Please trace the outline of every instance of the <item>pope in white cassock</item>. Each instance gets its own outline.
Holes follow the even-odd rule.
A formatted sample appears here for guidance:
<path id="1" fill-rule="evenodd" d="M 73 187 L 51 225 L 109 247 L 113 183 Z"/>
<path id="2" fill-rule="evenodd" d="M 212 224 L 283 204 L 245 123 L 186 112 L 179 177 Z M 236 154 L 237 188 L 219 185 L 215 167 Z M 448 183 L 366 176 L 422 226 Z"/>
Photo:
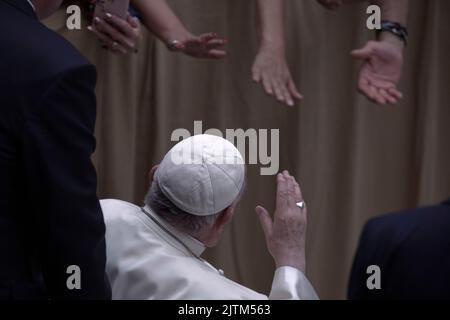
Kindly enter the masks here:
<path id="1" fill-rule="evenodd" d="M 268 249 L 275 261 L 276 267 L 270 295 L 266 296 L 243 286 L 225 277 L 223 273 L 201 258 L 206 247 L 214 247 L 218 242 L 226 225 L 230 222 L 235 212 L 235 207 L 243 192 L 245 176 L 245 165 L 239 151 L 227 140 L 212 135 L 199 135 L 184 140 L 169 151 L 159 166 L 153 168 L 150 173 L 151 185 L 142 208 L 133 204 L 117 200 L 101 200 L 106 226 L 107 272 L 111 285 L 113 299 L 139 299 L 233 300 L 248 299 L 254 300 L 273 299 L 318 299 L 315 291 L 305 276 L 305 253 L 306 209 L 299 186 L 293 177 L 286 171 L 277 175 L 277 187 L 276 208 L 273 220 L 263 207 L 256 208 L 266 239 Z"/>

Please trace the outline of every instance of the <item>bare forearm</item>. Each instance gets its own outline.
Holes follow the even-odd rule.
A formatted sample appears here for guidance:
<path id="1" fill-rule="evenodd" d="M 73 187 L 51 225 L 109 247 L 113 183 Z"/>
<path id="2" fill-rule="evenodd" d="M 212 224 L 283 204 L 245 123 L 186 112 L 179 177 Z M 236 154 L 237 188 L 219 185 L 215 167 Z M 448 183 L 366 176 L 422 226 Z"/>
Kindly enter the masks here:
<path id="1" fill-rule="evenodd" d="M 381 8 L 382 15 L 382 19 L 402 24 L 402 25 L 406 27 L 408 14 L 409 4 L 409 0 L 372 0 L 371 3 L 377 5 Z"/>
<path id="2" fill-rule="evenodd" d="M 132 0 L 132 3 L 141 14 L 142 15 L 143 23 L 160 39 L 164 42 L 167 43 L 174 40 L 181 40 L 190 36 L 189 31 L 185 28 L 183 24 L 170 7 L 165 0 Z"/>
<path id="3" fill-rule="evenodd" d="M 273 50 L 279 51 L 284 53 L 285 47 L 285 43 L 284 39 L 285 35 L 284 24 L 284 0 L 257 0 L 258 24 L 258 28 L 260 44 L 261 48 L 269 48 Z"/>
<path id="4" fill-rule="evenodd" d="M 275 96 L 279 102 L 286 104 L 293 107 L 295 99 L 303 99 L 293 79 L 286 60 L 284 18 L 285 4 L 284 0 L 257 0 L 258 27 L 260 44 L 259 51 L 256 57 L 252 70 L 254 82 L 261 83 L 267 95 Z"/>
<path id="5" fill-rule="evenodd" d="M 406 27 L 407 23 L 409 4 L 409 0 L 372 0 L 371 3 L 380 6 L 382 14 L 382 20 L 388 20 L 386 21 L 396 22 Z M 382 32 L 378 40 L 390 43 L 395 46 L 401 50 L 405 49 L 404 48 L 404 44 L 399 38 L 392 34 L 387 32 Z"/>

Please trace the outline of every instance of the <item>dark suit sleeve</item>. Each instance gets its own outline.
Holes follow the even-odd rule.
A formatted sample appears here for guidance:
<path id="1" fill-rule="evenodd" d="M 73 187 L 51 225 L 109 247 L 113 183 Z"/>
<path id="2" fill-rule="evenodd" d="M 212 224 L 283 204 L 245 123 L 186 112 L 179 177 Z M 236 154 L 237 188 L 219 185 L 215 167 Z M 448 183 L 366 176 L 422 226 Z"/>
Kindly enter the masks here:
<path id="1" fill-rule="evenodd" d="M 348 299 L 353 300 L 361 300 L 370 299 L 371 295 L 367 287 L 367 279 L 369 275 L 366 273 L 367 269 L 372 263 L 368 262 L 372 259 L 368 258 L 372 255 L 372 249 L 371 245 L 377 239 L 374 239 L 373 228 L 374 221 L 370 221 L 372 222 L 367 223 L 362 232 L 356 254 L 354 259 L 353 266 L 351 271 L 349 284 L 348 291 Z"/>
<path id="2" fill-rule="evenodd" d="M 96 100 L 94 90 L 96 79 L 95 69 L 89 65 L 68 71 L 54 79 L 53 83 L 43 94 L 43 98 L 32 108 L 25 111 L 25 124 L 23 138 L 23 154 L 26 182 L 26 189 L 30 218 L 34 225 L 36 237 L 35 242 L 46 286 L 51 299 L 108 299 L 110 295 L 109 285 L 105 275 L 105 226 L 101 209 L 96 193 L 96 173 L 91 161 L 91 156 L 95 148 L 94 132 L 96 113 Z M 73 264 L 81 269 L 81 289 L 68 289 L 67 282 L 69 275 L 66 269 Z"/>

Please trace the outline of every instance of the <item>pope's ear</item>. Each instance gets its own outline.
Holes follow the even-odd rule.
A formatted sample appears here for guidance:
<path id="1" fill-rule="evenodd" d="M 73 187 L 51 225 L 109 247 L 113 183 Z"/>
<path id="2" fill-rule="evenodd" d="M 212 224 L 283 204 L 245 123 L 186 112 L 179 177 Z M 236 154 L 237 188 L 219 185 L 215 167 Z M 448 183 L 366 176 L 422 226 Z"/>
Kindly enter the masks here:
<path id="1" fill-rule="evenodd" d="M 216 224 L 217 227 L 221 227 L 226 225 L 230 222 L 234 215 L 235 209 L 233 205 L 232 205 L 222 211 L 222 212 L 218 217 L 215 224 Z"/>
<path id="2" fill-rule="evenodd" d="M 149 172 L 149 177 L 150 185 L 153 181 L 155 173 L 159 166 L 160 165 L 156 165 L 152 167 Z"/>

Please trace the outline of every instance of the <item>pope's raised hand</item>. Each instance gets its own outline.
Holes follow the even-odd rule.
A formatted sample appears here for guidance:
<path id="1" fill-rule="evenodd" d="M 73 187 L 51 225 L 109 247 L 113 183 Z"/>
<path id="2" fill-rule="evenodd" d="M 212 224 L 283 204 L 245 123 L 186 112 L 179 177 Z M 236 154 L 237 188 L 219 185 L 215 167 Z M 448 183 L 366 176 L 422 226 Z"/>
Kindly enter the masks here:
<path id="1" fill-rule="evenodd" d="M 294 177 L 290 176 L 289 172 L 285 171 L 277 176 L 277 184 L 276 207 L 273 220 L 265 208 L 259 206 L 255 209 L 259 217 L 265 236 L 267 246 L 270 253 L 274 259 L 277 268 L 284 266 L 288 266 L 296 268 L 304 273 L 306 268 L 305 247 L 305 242 L 307 223 L 307 211 L 305 206 L 302 210 L 297 204 L 303 200 L 300 188 Z"/>

